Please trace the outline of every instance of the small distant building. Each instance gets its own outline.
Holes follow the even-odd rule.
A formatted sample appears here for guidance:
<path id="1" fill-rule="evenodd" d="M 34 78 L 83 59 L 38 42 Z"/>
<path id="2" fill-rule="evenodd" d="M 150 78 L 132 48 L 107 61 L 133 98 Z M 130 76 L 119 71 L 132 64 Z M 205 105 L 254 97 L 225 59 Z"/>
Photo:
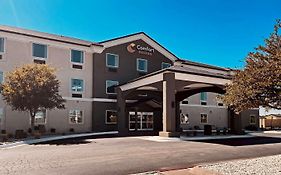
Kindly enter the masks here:
<path id="1" fill-rule="evenodd" d="M 281 114 L 268 114 L 270 115 L 261 116 L 260 119 L 260 128 L 267 129 L 277 129 L 281 128 Z"/>

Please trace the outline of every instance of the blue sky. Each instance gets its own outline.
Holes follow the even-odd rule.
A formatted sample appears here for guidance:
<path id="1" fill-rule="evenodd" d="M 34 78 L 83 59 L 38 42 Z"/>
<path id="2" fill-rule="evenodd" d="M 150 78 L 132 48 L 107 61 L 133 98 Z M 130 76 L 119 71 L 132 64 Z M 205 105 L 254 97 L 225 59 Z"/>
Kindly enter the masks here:
<path id="1" fill-rule="evenodd" d="M 248 52 L 253 50 L 258 44 L 262 44 L 264 39 L 268 37 L 273 28 L 276 19 L 281 17 L 281 0 L 172 0 L 140 0 L 136 1 L 130 0 L 79 0 L 0 0 L 0 24 L 14 26 L 84 39 L 95 41 L 100 41 L 141 31 L 145 32 L 169 50 L 179 57 L 194 61 L 226 67 L 241 68 L 244 63 L 243 61 Z"/>

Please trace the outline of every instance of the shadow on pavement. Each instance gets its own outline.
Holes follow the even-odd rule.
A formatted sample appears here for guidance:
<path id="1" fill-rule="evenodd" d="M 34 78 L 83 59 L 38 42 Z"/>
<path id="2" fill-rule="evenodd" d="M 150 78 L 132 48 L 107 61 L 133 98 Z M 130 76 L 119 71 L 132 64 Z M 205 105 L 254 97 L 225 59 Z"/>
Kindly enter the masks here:
<path id="1" fill-rule="evenodd" d="M 193 141 L 196 142 L 202 142 L 207 143 L 218 144 L 230 146 L 240 146 L 255 145 L 270 144 L 277 143 L 281 143 L 281 138 L 265 137 L 254 137 L 250 138 L 239 138 L 221 139 L 217 139 L 203 140 Z"/>
<path id="2" fill-rule="evenodd" d="M 42 142 L 30 144 L 33 145 L 71 145 L 86 144 L 94 142 L 89 140 L 90 139 L 107 138 L 113 138 L 118 136 L 115 134 L 109 134 L 107 135 L 101 135 L 87 136 L 83 136 L 74 138 L 70 138 L 55 140 Z"/>
<path id="3" fill-rule="evenodd" d="M 49 141 L 43 142 L 32 144 L 33 145 L 71 145 L 86 144 L 91 143 L 91 141 L 83 139 L 77 138 L 75 139 L 69 139 L 59 140 Z"/>

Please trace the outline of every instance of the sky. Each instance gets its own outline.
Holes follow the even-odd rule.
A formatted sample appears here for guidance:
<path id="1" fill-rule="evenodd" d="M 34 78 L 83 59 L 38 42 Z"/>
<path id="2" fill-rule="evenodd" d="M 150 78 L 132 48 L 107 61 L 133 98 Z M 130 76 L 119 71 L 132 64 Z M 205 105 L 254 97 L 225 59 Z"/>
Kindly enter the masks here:
<path id="1" fill-rule="evenodd" d="M 178 57 L 189 60 L 218 66 L 234 68 L 242 68 L 247 54 L 259 45 L 264 43 L 264 39 L 268 37 L 273 30 L 276 19 L 281 18 L 281 0 L 139 0 L 135 1 L 131 0 L 35 0 L 0 0 L 0 25 L 4 25 L 13 26 L 83 39 L 97 42 L 141 31 L 146 33 Z"/>

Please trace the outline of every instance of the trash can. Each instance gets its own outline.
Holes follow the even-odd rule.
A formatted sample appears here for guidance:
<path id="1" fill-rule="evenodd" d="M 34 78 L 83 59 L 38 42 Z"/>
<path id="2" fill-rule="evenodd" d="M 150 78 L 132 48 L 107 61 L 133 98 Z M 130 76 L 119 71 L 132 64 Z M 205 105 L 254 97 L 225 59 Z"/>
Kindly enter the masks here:
<path id="1" fill-rule="evenodd" d="M 210 125 L 204 125 L 204 135 L 212 135 L 212 126 Z"/>

